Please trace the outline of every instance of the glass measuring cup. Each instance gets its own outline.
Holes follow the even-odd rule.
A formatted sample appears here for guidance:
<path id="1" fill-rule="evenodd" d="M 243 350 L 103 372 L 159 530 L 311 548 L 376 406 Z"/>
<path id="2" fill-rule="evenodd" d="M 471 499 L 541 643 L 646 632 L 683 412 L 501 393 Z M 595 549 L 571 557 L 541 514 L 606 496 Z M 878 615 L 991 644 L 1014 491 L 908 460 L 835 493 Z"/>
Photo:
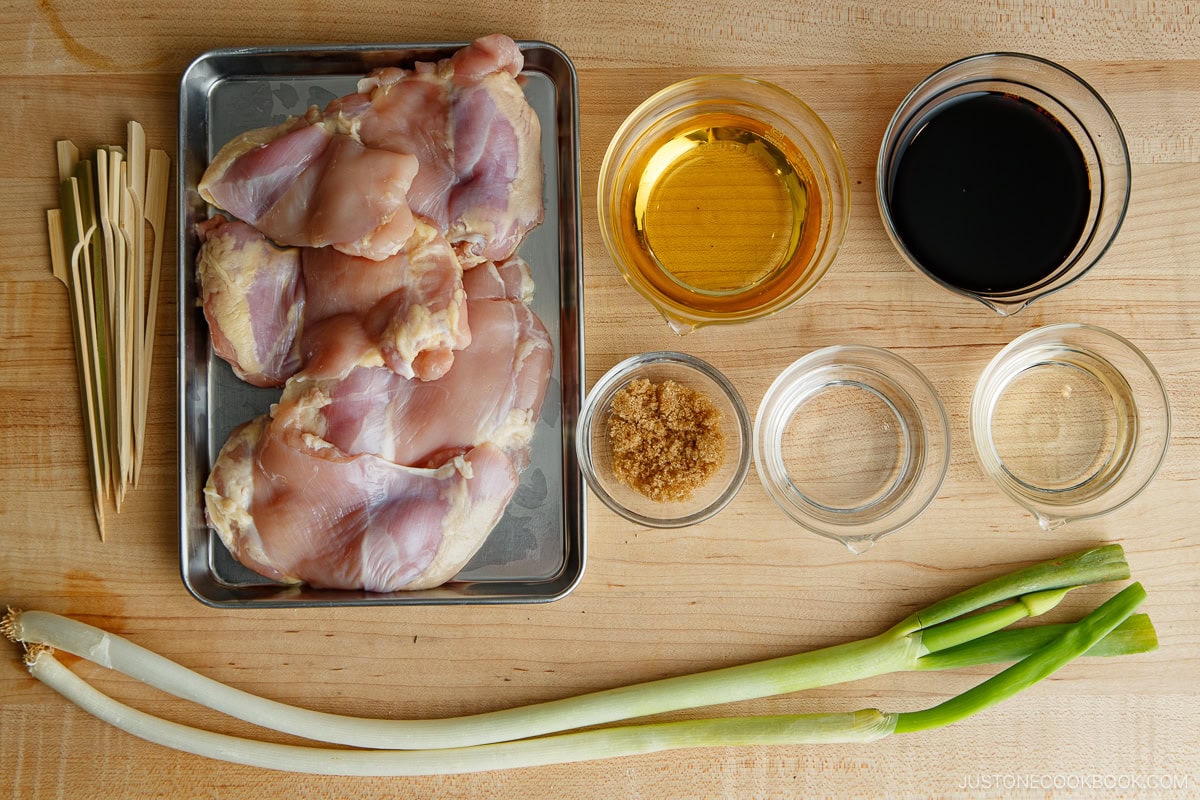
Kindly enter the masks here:
<path id="1" fill-rule="evenodd" d="M 746 321 L 773 314 L 791 305 L 816 286 L 830 266 L 844 238 L 849 216 L 849 181 L 842 153 L 826 125 L 806 104 L 776 85 L 741 75 L 706 75 L 685 80 L 662 89 L 638 106 L 615 132 L 601 165 L 597 201 L 601 234 L 609 253 L 628 284 L 655 306 L 675 332 L 682 335 L 702 326 Z"/>
<path id="2" fill-rule="evenodd" d="M 885 229 L 899 253 L 913 268 L 942 287 L 979 302 L 1004 316 L 1015 314 L 1039 298 L 1070 285 L 1091 269 L 1109 248 L 1123 222 L 1130 194 L 1130 162 L 1122 130 L 1105 102 L 1088 83 L 1061 66 L 1035 56 L 1013 53 L 986 53 L 951 63 L 921 81 L 899 105 L 886 130 L 877 162 L 876 195 Z M 1048 175 L 1077 168 L 1082 187 L 1078 213 L 1062 220 L 1067 229 L 1048 230 L 1044 266 L 1029 272 L 1029 256 L 991 263 L 988 259 L 1005 247 L 1034 238 L 1030 231 L 1047 222 L 1047 215 L 1036 212 L 1036 201 L 1045 199 Z M 1020 133 L 986 145 L 980 133 L 996 129 L 981 122 L 970 136 L 946 133 L 951 111 L 968 132 L 965 103 L 978 105 L 981 98 L 995 98 L 1014 107 L 1035 127 L 1040 120 L 1053 141 L 1042 141 L 1022 125 Z M 932 187 L 937 165 L 961 158 L 948 172 L 953 178 L 936 191 L 929 189 L 927 207 L 902 191 L 906 157 L 909 169 L 922 171 L 910 181 Z M 947 138 L 926 161 L 908 153 L 914 142 L 937 135 L 935 124 Z M 1024 169 L 1037 161 L 1030 154 L 1044 156 L 1043 169 Z M 1062 207 L 1051 202 L 1046 208 L 1051 216 Z M 929 216 L 927 233 L 921 233 L 922 216 Z M 963 246 L 952 243 L 961 234 Z"/>
<path id="3" fill-rule="evenodd" d="M 1103 328 L 1081 324 L 1058 324 L 1035 329 L 1017 338 L 994 357 L 982 374 L 973 393 L 970 415 L 970 433 L 975 453 L 986 474 L 1017 503 L 1033 513 L 1041 529 L 1054 530 L 1069 521 L 1093 517 L 1113 511 L 1131 501 L 1151 482 L 1166 456 L 1171 426 L 1170 403 L 1160 376 L 1144 354 L 1129 341 Z"/>
<path id="4" fill-rule="evenodd" d="M 762 483 L 779 507 L 805 529 L 839 542 L 856 555 L 916 519 L 934 499 L 949 469 L 950 433 L 946 412 L 932 385 L 913 365 L 889 351 L 869 346 L 845 345 L 823 348 L 797 360 L 778 376 L 763 397 L 755 422 L 754 461 Z"/>

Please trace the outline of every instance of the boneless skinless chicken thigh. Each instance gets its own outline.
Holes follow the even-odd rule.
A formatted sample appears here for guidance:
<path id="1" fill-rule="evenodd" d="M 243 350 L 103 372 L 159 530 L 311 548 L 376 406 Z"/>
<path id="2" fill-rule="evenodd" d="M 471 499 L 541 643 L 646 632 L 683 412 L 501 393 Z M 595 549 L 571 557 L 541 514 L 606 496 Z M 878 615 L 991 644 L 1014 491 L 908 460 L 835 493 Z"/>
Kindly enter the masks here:
<path id="1" fill-rule="evenodd" d="M 408 196 L 413 211 L 438 225 L 459 252 L 465 266 L 484 260 L 500 261 L 513 254 L 527 232 L 543 221 L 540 123 L 515 79 L 524 64 L 520 50 L 508 36 L 488 36 L 435 64 L 419 64 L 412 70 L 389 68 L 377 70 L 359 82 L 359 93 L 335 100 L 325 109 L 325 118 L 336 121 L 338 129 L 356 135 L 366 146 L 417 156 L 420 166 Z"/>
<path id="2" fill-rule="evenodd" d="M 360 82 L 359 91 L 301 119 L 245 135 L 216 158 L 203 188 L 217 206 L 247 202 L 255 214 L 203 223 L 197 269 L 215 350 L 247 382 L 286 387 L 271 413 L 239 427 L 222 448 L 205 490 L 208 519 L 235 557 L 272 579 L 330 588 L 388 591 L 432 587 L 452 578 L 478 549 L 507 507 L 523 470 L 553 363 L 551 339 L 529 305 L 534 287 L 527 264 L 513 256 L 525 234 L 542 220 L 542 170 L 538 121 L 515 79 L 523 66 L 519 48 L 505 36 L 486 37 L 438 63 L 375 71 Z M 330 186 L 343 193 L 362 160 L 312 157 L 288 182 L 281 145 L 303 154 L 295 139 L 314 141 L 329 135 L 325 149 L 346 147 L 349 154 L 384 153 L 354 201 L 357 229 L 305 209 L 337 206 Z M 392 196 L 370 181 L 388 181 L 393 158 L 416 159 L 417 169 L 403 189 L 403 210 L 392 212 Z M 362 196 L 385 199 L 374 211 Z"/>
<path id="3" fill-rule="evenodd" d="M 410 468 L 371 454 L 351 456 L 295 427 L 261 417 L 233 431 L 214 467 L 205 491 L 210 521 L 237 560 L 263 575 L 282 582 L 306 582 L 318 588 L 357 589 L 380 592 L 426 588 L 444 583 L 460 570 L 499 519 L 519 482 L 510 458 L 497 446 L 486 443 L 433 469 Z"/>
<path id="4" fill-rule="evenodd" d="M 239 377 L 257 386 L 279 386 L 302 369 L 325 377 L 342 375 L 355 366 L 382 364 L 403 377 L 436 378 L 447 372 L 455 351 L 470 343 L 460 263 L 442 234 L 419 219 L 405 248 L 387 259 L 375 261 L 338 252 L 332 248 L 277 248 L 249 224 L 217 217 L 198 226 L 203 243 L 196 259 L 202 302 L 216 352 L 232 366 Z"/>
<path id="5" fill-rule="evenodd" d="M 351 136 L 336 131 L 334 125 L 318 118 L 314 111 L 305 118 L 289 120 L 277 126 L 245 132 L 223 147 L 205 172 L 197 190 L 206 201 L 251 224 L 279 244 L 321 247 L 328 245 L 346 253 L 374 259 L 385 258 L 400 250 L 413 231 L 413 221 L 406 194 L 419 168 L 416 156 L 371 148 Z"/>
<path id="6" fill-rule="evenodd" d="M 205 201 L 254 226 L 280 245 L 327 246 L 348 254 L 379 260 L 398 252 L 412 233 L 412 212 L 442 230 L 466 264 L 506 259 L 543 217 L 540 124 L 515 78 L 523 66 L 522 52 L 510 38 L 496 35 L 483 38 L 437 63 L 419 63 L 411 70 L 388 68 L 377 70 L 359 82 L 359 91 L 279 125 L 245 132 L 221 148 L 202 178 L 198 189 Z"/>
<path id="7" fill-rule="evenodd" d="M 499 444 L 520 469 L 524 466 L 553 361 L 552 345 L 543 324 L 527 305 L 506 295 L 509 287 L 502 285 L 494 296 L 473 294 L 468 304 L 474 338 L 471 345 L 457 354 L 453 366 L 443 377 L 432 381 L 406 380 L 383 367 L 358 367 L 342 378 L 324 379 L 304 373 L 289 382 L 273 414 L 276 419 L 287 416 L 300 428 L 351 454 L 372 453 L 407 466 L 433 466 L 484 442 Z"/>

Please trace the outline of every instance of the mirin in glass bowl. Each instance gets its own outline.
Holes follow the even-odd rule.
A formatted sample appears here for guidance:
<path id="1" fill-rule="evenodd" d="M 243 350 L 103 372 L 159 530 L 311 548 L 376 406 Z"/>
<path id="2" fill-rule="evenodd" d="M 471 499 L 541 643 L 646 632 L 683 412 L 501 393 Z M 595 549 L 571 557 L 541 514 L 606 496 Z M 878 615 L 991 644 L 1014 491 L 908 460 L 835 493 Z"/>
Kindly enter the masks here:
<path id="1" fill-rule="evenodd" d="M 1043 530 L 1053 530 L 1071 520 L 1091 518 L 1111 512 L 1134 499 L 1153 479 L 1166 457 L 1171 429 L 1171 412 L 1167 392 L 1157 371 L 1144 354 L 1128 340 L 1106 329 L 1086 324 L 1067 323 L 1046 326 L 1024 333 L 999 352 L 984 370 L 973 393 L 970 415 L 970 432 L 975 453 L 986 474 L 1015 502 L 1031 512 Z"/>
<path id="2" fill-rule="evenodd" d="M 812 290 L 830 267 L 845 235 L 850 209 L 849 182 L 843 156 L 828 127 L 806 104 L 776 85 L 740 75 L 705 75 L 664 87 L 636 108 L 614 134 L 601 166 L 598 190 L 599 225 L 607 249 L 628 283 L 656 307 L 676 333 L 684 334 L 700 326 L 748 321 L 779 312 Z"/>

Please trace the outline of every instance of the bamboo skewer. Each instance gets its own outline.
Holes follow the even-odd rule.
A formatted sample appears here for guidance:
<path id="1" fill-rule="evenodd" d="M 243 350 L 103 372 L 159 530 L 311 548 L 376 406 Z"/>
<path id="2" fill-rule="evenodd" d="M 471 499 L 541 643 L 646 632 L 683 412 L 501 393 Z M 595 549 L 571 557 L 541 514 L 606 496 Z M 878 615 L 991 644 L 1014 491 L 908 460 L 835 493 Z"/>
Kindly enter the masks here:
<path id="1" fill-rule="evenodd" d="M 114 190 L 120 179 L 121 150 L 104 149 L 102 163 L 106 164 L 105 178 L 98 189 L 102 197 L 103 225 L 111 242 L 110 259 L 106 269 L 110 282 L 111 295 L 108 299 L 111 327 L 111 338 L 114 353 L 111 369 L 114 402 L 112 418 L 113 440 L 113 479 L 114 501 L 119 513 L 123 497 L 120 489 L 124 467 L 123 453 L 124 433 L 120 410 L 126 402 L 123 387 L 125 369 L 124 304 L 120 301 L 125 290 L 124 241 L 118 228 L 120 204 Z"/>
<path id="2" fill-rule="evenodd" d="M 74 312 L 75 305 L 71 290 L 70 271 L 67 262 L 62 213 L 60 209 L 47 210 L 47 219 L 53 275 L 64 284 L 71 302 L 72 312 L 71 316 L 73 336 L 76 347 L 76 360 L 77 374 L 81 389 L 81 408 L 86 428 L 88 424 L 88 406 L 81 345 L 79 320 Z M 93 478 L 93 508 L 101 540 L 105 539 L 104 517 L 96 490 L 94 448 L 90 434 L 86 441 L 89 467 Z"/>
<path id="3" fill-rule="evenodd" d="M 63 208 L 48 211 L 47 216 L 53 274 L 67 287 L 69 298 L 83 421 L 86 434 L 85 442 L 93 496 L 93 508 L 101 541 L 107 538 L 101 501 L 103 493 L 101 458 L 95 400 L 95 385 L 91 366 L 94 341 L 89 341 L 84 289 L 81 268 L 82 254 L 86 245 L 77 178 L 70 176 L 60 186 L 60 200 Z M 60 147 L 60 174 L 65 174 L 73 169 L 72 159 Z"/>
<path id="4" fill-rule="evenodd" d="M 144 366 L 140 374 L 139 396 L 138 400 L 140 411 L 138 441 L 144 442 L 153 354 L 165 227 L 170 170 L 170 161 L 166 151 L 152 150 L 149 155 L 144 216 L 152 231 L 153 245 L 148 303 L 145 315 L 145 325 L 142 357 Z M 139 478 L 144 450 L 140 450 L 135 461 L 134 482 L 136 486 Z"/>
<path id="5" fill-rule="evenodd" d="M 105 345 L 104 295 L 102 282 L 98 280 L 102 273 L 97 220 L 94 205 L 94 175 L 91 161 L 78 161 L 75 171 L 80 216 L 81 256 L 81 290 L 83 294 L 93 391 L 93 405 L 98 428 L 96 445 L 99 452 L 100 478 L 104 493 L 108 497 L 111 483 L 107 427 L 109 399 L 106 366 L 107 349 Z"/>
<path id="6" fill-rule="evenodd" d="M 108 205 L 114 242 L 114 271 L 116 275 L 114 304 L 115 310 L 115 334 L 116 366 L 114 384 L 114 393 L 117 399 L 114 416 L 117 434 L 116 506 L 119 513 L 123 502 L 131 460 L 132 438 L 129 428 L 129 385 L 131 366 L 128 305 L 125 299 L 129 294 L 128 245 L 128 232 L 123 228 L 126 203 L 124 188 L 127 170 L 122 151 L 116 148 L 109 148 L 109 166 Z"/>
<path id="7" fill-rule="evenodd" d="M 125 429 L 126 462 L 122 477 L 121 492 L 122 499 L 132 482 L 134 464 L 138 447 L 135 435 L 136 386 L 138 381 L 140 345 L 138 333 L 141 327 L 138 323 L 141 313 L 141 303 L 136 294 L 140 282 L 137 275 L 137 229 L 144 225 L 141 215 L 137 210 L 135 200 L 128 187 L 129 165 L 127 161 L 122 166 L 120 194 L 121 204 L 119 229 L 124 240 L 126 257 L 125 263 L 126 279 L 123 301 L 125 306 L 125 338 L 127 350 L 125 354 L 127 369 L 124 378 L 123 389 L 126 400 L 120 411 Z"/>
<path id="8" fill-rule="evenodd" d="M 126 149 L 116 146 L 98 148 L 93 161 L 83 160 L 74 144 L 66 140 L 56 143 L 60 208 L 46 211 L 52 270 L 68 291 L 95 515 L 102 542 L 107 538 L 102 500 L 111 498 L 119 513 L 128 488 L 140 479 L 147 424 L 151 366 L 156 327 L 170 176 L 170 158 L 164 150 L 147 150 L 144 128 L 134 120 L 127 125 Z M 147 242 L 147 225 L 153 240 Z"/>
<path id="9" fill-rule="evenodd" d="M 69 140 L 60 140 L 56 146 L 61 209 L 47 219 L 50 227 L 52 267 L 56 276 L 67 286 L 72 312 L 72 322 L 83 419 L 87 435 L 86 445 L 93 492 L 93 507 L 101 540 L 107 538 L 100 496 L 107 493 L 105 457 L 99 437 L 103 426 L 97 422 L 100 413 L 95 354 L 97 347 L 94 326 L 89 325 L 89 315 L 85 305 L 84 276 L 80 274 L 80 259 L 90 252 L 88 238 L 94 229 L 91 220 L 85 219 L 83 207 L 91 208 L 90 196 L 91 183 L 84 183 L 88 200 L 82 201 L 77 174 L 80 168 L 79 149 Z M 85 170 L 80 176 L 86 178 L 90 173 Z"/>
<path id="10" fill-rule="evenodd" d="M 117 348 L 116 333 L 118 321 L 116 310 L 117 286 L 116 266 L 117 262 L 115 235 L 109 209 L 110 162 L 108 150 L 101 148 L 95 151 L 99 208 L 99 220 L 103 236 L 104 266 L 102 272 L 105 284 L 104 305 L 107 323 L 106 335 L 107 347 L 110 354 L 106 366 L 106 377 L 109 399 L 108 442 L 110 485 L 115 496 L 118 466 L 116 462 L 119 445 L 119 437 L 117 429 L 116 410 L 119 403 L 117 388 L 120 353 Z"/>
<path id="11" fill-rule="evenodd" d="M 70 257 L 73 304 L 81 332 L 78 340 L 82 345 L 79 354 L 83 363 L 87 409 L 86 417 L 93 493 L 93 506 L 101 541 L 107 539 L 101 502 L 103 491 L 101 457 L 99 434 L 97 387 L 97 376 L 93 370 L 95 345 L 94 332 L 89 323 L 90 315 L 87 308 L 87 289 L 90 277 L 84 274 L 84 254 L 88 251 L 78 181 L 73 176 L 69 181 L 72 198 L 66 218 L 74 223 L 74 230 L 67 235 L 67 241 L 74 246 Z M 65 218 L 64 229 L 68 225 Z"/>
<path id="12" fill-rule="evenodd" d="M 127 168 L 125 189 L 128 206 L 123 211 L 123 229 L 127 230 L 130 243 L 128 267 L 132 275 L 132 283 L 127 299 L 130 310 L 130 334 L 133 346 L 130 380 L 131 416 L 130 424 L 131 442 L 131 463 L 127 479 L 135 485 L 139 476 L 145 426 L 143 405 L 140 400 L 145 365 L 145 235 L 146 147 L 143 127 L 135 121 L 127 123 Z"/>

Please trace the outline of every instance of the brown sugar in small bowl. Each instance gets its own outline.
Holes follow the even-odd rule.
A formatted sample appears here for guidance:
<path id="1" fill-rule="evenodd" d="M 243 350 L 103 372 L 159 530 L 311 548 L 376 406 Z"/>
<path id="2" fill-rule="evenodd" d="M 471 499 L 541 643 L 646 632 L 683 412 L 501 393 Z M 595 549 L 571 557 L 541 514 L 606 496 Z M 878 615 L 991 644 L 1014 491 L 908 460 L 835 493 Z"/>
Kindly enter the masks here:
<path id="1" fill-rule="evenodd" d="M 729 503 L 744 483 L 751 461 L 751 421 L 740 396 L 727 379 L 707 362 L 682 352 L 660 351 L 635 355 L 616 365 L 595 384 L 584 403 L 575 435 L 582 473 L 591 490 L 606 506 L 630 521 L 654 528 L 686 527 L 712 517 Z M 704 410 L 708 400 L 719 416 L 713 431 L 683 432 L 678 436 L 698 438 L 699 448 L 691 447 L 698 442 L 684 441 L 681 448 L 663 447 L 661 441 L 631 442 L 630 437 L 638 437 L 637 425 L 628 421 L 629 409 L 617 409 L 623 399 L 640 406 L 636 413 L 645 413 L 649 395 L 644 384 L 634 383 L 643 379 L 656 388 L 672 381 L 671 391 L 682 392 L 683 416 L 694 415 L 696 425 L 706 428 L 711 422 Z M 618 450 L 632 451 L 644 477 L 631 476 L 619 465 L 630 453 L 618 454 Z M 701 450 L 700 465 L 689 471 L 686 457 L 673 459 L 671 453 Z M 714 469 L 707 459 L 719 448 Z"/>

